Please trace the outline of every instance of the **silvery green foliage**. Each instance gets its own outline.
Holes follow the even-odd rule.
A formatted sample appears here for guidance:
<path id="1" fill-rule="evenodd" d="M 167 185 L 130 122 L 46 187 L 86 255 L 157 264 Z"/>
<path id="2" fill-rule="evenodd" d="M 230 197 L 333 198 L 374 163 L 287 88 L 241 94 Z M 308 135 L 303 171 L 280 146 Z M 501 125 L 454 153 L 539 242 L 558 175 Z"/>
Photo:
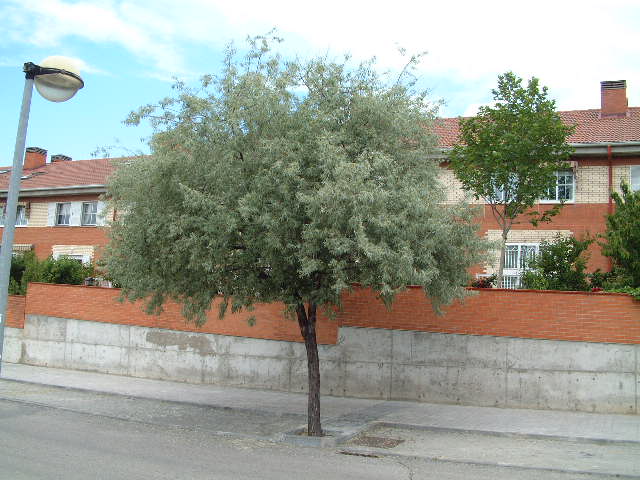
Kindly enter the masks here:
<path id="1" fill-rule="evenodd" d="M 204 77 L 198 91 L 176 84 L 176 96 L 131 114 L 132 124 L 148 118 L 156 128 L 151 143 L 153 155 L 120 165 L 107 191 L 116 210 L 124 213 L 114 222 L 104 264 L 129 299 L 148 298 L 150 310 L 158 309 L 167 297 L 184 303 L 186 316 L 201 322 L 214 297 L 221 295 L 237 309 L 258 302 L 282 301 L 291 308 L 308 302 L 327 307 L 339 305 L 342 292 L 355 283 L 374 288 L 387 303 L 408 284 L 422 285 L 436 306 L 464 295 L 468 267 L 484 258 L 485 242 L 477 236 L 473 210 L 467 205 L 443 205 L 444 191 L 437 179 L 439 165 L 429 157 L 436 140 L 430 130 L 435 113 L 424 92 L 415 91 L 411 70 L 415 57 L 397 80 L 390 81 L 375 72 L 373 61 L 351 68 L 346 64 L 319 58 L 306 62 L 286 62 L 272 52 L 265 38 L 252 39 L 250 53 L 241 59 L 230 47 L 221 75 Z"/>

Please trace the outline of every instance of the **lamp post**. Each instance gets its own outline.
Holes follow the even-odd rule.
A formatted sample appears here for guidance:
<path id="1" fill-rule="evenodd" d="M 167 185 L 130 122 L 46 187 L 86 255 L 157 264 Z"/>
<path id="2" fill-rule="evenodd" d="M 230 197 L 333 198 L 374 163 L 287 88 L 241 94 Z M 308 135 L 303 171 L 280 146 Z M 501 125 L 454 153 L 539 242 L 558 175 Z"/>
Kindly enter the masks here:
<path id="1" fill-rule="evenodd" d="M 62 102 L 72 98 L 79 89 L 83 88 L 84 84 L 73 61 L 67 58 L 58 56 L 51 56 L 42 61 L 40 66 L 29 62 L 24 64 L 25 81 L 12 167 L 5 211 L 5 218 L 0 255 L 0 374 L 1 372 L 4 337 L 8 299 L 8 292 L 15 225 L 20 186 L 20 182 L 22 175 L 27 129 L 34 82 L 38 91 L 45 99 L 55 102 Z"/>

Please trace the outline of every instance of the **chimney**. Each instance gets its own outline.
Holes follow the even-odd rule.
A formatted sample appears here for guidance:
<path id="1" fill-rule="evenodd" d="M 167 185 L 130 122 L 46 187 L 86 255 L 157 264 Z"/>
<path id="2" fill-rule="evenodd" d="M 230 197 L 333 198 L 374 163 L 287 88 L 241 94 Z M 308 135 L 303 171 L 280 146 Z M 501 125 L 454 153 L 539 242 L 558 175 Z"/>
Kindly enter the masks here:
<path id="1" fill-rule="evenodd" d="M 72 160 L 72 158 L 68 156 L 61 154 L 51 155 L 51 163 L 57 162 L 70 161 Z"/>
<path id="2" fill-rule="evenodd" d="M 601 81 L 601 118 L 618 118 L 627 116 L 628 102 L 626 92 L 626 80 L 620 80 L 616 81 Z"/>
<path id="3" fill-rule="evenodd" d="M 46 162 L 47 154 L 47 150 L 41 148 L 35 147 L 27 147 L 26 150 L 25 159 L 23 168 L 26 170 L 38 168 L 44 166 Z"/>

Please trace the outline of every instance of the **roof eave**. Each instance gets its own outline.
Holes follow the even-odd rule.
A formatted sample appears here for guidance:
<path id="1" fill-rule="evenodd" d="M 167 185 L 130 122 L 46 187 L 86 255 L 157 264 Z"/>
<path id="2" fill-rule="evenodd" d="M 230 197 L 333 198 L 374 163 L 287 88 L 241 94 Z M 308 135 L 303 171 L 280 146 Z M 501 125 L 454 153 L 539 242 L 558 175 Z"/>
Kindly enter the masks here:
<path id="1" fill-rule="evenodd" d="M 636 141 L 631 142 L 605 142 L 583 143 L 569 143 L 575 149 L 574 156 L 606 156 L 609 147 L 611 146 L 612 154 L 618 157 L 623 156 L 627 156 L 640 155 L 640 142 Z"/>
<path id="2" fill-rule="evenodd" d="M 19 197 L 42 197 L 51 196 L 72 195 L 101 194 L 106 192 L 106 185 L 96 184 L 94 185 L 81 185 L 57 187 L 27 188 L 20 190 Z M 0 198 L 6 198 L 7 194 L 7 190 L 0 190 Z"/>
<path id="3" fill-rule="evenodd" d="M 629 156 L 640 155 L 640 141 L 635 141 L 631 142 L 605 142 L 583 143 L 569 143 L 570 146 L 574 148 L 574 156 L 582 157 L 595 156 L 607 156 L 608 147 L 611 146 L 613 155 L 618 157 L 623 156 Z M 446 161 L 449 153 L 453 147 L 439 147 L 430 157 L 436 160 Z"/>

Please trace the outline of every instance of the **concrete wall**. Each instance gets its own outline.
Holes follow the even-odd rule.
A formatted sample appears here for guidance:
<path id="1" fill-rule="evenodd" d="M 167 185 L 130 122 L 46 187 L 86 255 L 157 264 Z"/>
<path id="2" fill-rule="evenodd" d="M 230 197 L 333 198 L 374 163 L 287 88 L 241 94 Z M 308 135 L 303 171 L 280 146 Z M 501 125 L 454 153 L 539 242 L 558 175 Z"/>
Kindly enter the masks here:
<path id="1" fill-rule="evenodd" d="M 350 327 L 341 327 L 337 345 L 320 345 L 322 393 L 343 396 L 414 400 L 427 402 L 622 413 L 638 413 L 639 367 L 640 345 L 576 342 L 435 333 Z M 7 328 L 5 360 L 28 364 L 95 371 L 149 378 L 294 391 L 306 391 L 306 361 L 304 347 L 301 343 L 178 331 L 32 315 L 28 315 L 24 330 Z"/>

